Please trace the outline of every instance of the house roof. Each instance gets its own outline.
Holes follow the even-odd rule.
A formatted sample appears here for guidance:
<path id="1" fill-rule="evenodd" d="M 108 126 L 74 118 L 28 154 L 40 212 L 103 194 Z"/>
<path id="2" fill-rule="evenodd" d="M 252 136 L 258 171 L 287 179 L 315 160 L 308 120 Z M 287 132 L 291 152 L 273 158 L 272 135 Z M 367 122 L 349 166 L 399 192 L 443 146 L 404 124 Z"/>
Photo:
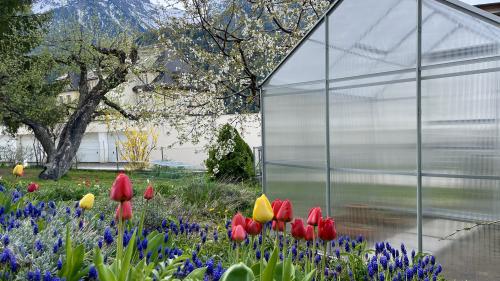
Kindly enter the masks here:
<path id="1" fill-rule="evenodd" d="M 465 13 L 497 26 L 500 26 L 500 17 L 487 11 L 487 9 L 479 8 L 483 5 L 479 5 L 479 7 L 472 6 L 457 0 L 433 0 L 443 4 L 452 8 L 460 10 Z M 264 79 L 260 84 L 260 87 L 264 86 L 269 80 L 280 68 L 296 50 L 298 50 L 300 47 L 306 40 L 323 22 L 325 18 L 331 13 L 343 2 L 348 0 L 334 0 L 327 11 L 324 13 L 316 23 L 306 34 L 288 53 L 281 61 Z M 500 3 L 492 3 L 495 5 L 500 4 Z M 491 4 L 483 4 L 486 5 L 493 5 Z"/>
<path id="2" fill-rule="evenodd" d="M 500 2 L 496 2 L 494 3 L 490 3 L 475 5 L 478 8 L 494 14 L 498 16 L 500 16 Z"/>

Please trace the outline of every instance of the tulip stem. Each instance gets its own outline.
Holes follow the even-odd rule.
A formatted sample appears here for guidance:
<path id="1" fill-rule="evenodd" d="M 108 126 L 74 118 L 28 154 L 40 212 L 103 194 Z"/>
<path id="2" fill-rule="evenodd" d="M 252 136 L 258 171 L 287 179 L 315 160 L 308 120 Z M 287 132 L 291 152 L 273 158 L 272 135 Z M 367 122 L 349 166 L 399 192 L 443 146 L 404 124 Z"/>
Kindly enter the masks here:
<path id="1" fill-rule="evenodd" d="M 142 212 L 140 221 L 139 226 L 138 232 L 138 236 L 139 238 L 141 234 L 142 236 L 142 232 L 144 227 L 144 222 L 146 210 L 147 210 L 149 201 L 147 199 L 146 202 L 145 207 Z"/>
<path id="2" fill-rule="evenodd" d="M 282 276 L 282 280 L 285 280 L 286 272 L 287 271 L 285 267 L 286 267 L 287 251 L 287 245 L 286 228 L 286 222 L 284 222 L 283 240 L 283 265 Z"/>
<path id="3" fill-rule="evenodd" d="M 236 261 L 239 262 L 239 255 L 240 245 L 238 242 L 236 245 Z"/>
<path id="4" fill-rule="evenodd" d="M 314 261 L 316 256 L 316 226 L 314 226 L 313 229 L 313 246 L 311 256 L 311 267 L 310 269 L 312 270 L 314 265 Z"/>
<path id="5" fill-rule="evenodd" d="M 123 212 L 122 208 L 122 204 L 120 201 L 119 206 L 118 226 L 117 249 L 117 257 L 116 257 L 121 263 L 123 248 L 123 236 L 124 232 L 123 227 L 123 221 L 122 216 L 123 216 L 122 212 Z"/>
<path id="6" fill-rule="evenodd" d="M 262 241 L 260 247 L 260 271 L 259 273 L 260 277 L 260 281 L 264 280 L 263 279 L 264 263 L 264 246 L 266 235 L 266 225 L 264 222 L 262 229 Z"/>
<path id="7" fill-rule="evenodd" d="M 322 268 L 322 272 L 320 273 L 322 277 L 321 280 L 324 280 L 326 268 L 327 251 L 328 242 L 324 241 L 323 240 L 324 246 L 323 259 L 322 264 L 323 264 Z"/>

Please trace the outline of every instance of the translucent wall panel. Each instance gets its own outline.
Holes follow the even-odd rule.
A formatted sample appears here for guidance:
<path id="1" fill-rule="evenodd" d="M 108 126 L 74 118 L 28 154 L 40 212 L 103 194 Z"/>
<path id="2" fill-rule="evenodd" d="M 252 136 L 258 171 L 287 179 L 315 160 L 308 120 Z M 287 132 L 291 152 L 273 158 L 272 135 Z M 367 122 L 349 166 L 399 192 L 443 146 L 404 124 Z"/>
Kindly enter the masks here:
<path id="1" fill-rule="evenodd" d="M 410 246 L 416 247 L 416 178 L 414 174 L 416 167 L 416 135 L 415 82 L 410 82 L 330 91 L 330 129 L 332 181 L 332 197 L 333 213 L 338 222 L 340 232 L 351 235 L 363 234 L 371 241 L 387 239 L 398 244 L 404 241 Z"/>
<path id="2" fill-rule="evenodd" d="M 416 0 L 385 0 L 379 1 L 349 0 L 342 2 L 338 8 L 329 16 L 329 40 L 330 54 L 329 67 L 330 71 L 329 78 L 337 78 L 403 69 L 415 66 L 415 47 L 416 43 L 415 28 L 415 18 Z"/>
<path id="3" fill-rule="evenodd" d="M 325 185 L 326 177 L 324 169 L 320 169 L 302 168 L 289 166 L 268 164 L 266 167 L 267 176 L 266 174 L 268 196 L 273 199 L 278 198 L 284 199 L 289 198 L 294 204 L 294 216 L 306 219 L 309 209 L 314 206 L 319 206 L 325 209 Z"/>
<path id="4" fill-rule="evenodd" d="M 266 146 L 265 153 L 265 158 L 267 162 L 299 165 L 318 168 L 325 167 L 326 158 L 325 153 L 325 135 L 326 131 L 325 126 L 325 93 L 324 84 L 310 85 L 308 87 L 319 89 L 315 90 L 297 92 L 287 91 L 287 94 L 280 94 L 281 89 L 266 90 L 264 94 L 265 110 L 265 142 Z"/>
<path id="5" fill-rule="evenodd" d="M 494 26 L 478 18 L 444 5 L 437 1 L 433 0 L 425 0 L 423 3 L 423 16 L 422 20 L 423 28 L 422 48 L 423 52 L 422 59 L 422 64 L 425 65 L 467 59 L 486 57 L 500 54 L 500 28 Z"/>
<path id="6" fill-rule="evenodd" d="M 500 197 L 500 182 L 496 180 L 478 180 L 472 179 L 424 177 L 423 182 L 424 190 L 423 194 L 424 214 L 423 228 L 424 234 L 423 239 L 424 252 L 435 254 L 445 269 L 444 274 L 448 280 L 474 280 L 489 281 L 500 280 L 500 272 L 498 268 L 500 261 L 500 225 L 482 226 L 469 231 L 463 231 L 458 233 L 446 240 L 439 240 L 445 236 L 452 234 L 458 229 L 462 229 L 473 225 L 472 221 L 487 221 L 494 217 L 500 219 L 499 201 Z"/>
<path id="7" fill-rule="evenodd" d="M 275 72 L 268 82 L 266 87 L 280 85 L 297 83 L 311 81 L 316 81 L 325 79 L 325 28 L 324 24 L 320 24 L 308 37 L 305 38 L 300 47 L 279 67 L 279 71 Z"/>
<path id="8" fill-rule="evenodd" d="M 351 0 L 343 2 L 329 17 L 330 58 L 329 63 L 330 93 L 330 155 L 333 216 L 337 219 L 340 233 L 351 235 L 364 235 L 371 241 L 387 240 L 397 244 L 404 241 L 411 247 L 416 247 L 416 179 L 415 175 L 416 163 L 416 126 L 415 71 L 416 51 L 415 15 L 416 1 L 410 0 L 394 1 L 390 0 L 374 1 Z"/>
<path id="9" fill-rule="evenodd" d="M 480 227 L 471 231 L 461 232 L 446 240 L 438 239 L 479 221 L 490 221 L 500 219 L 500 169 L 500 73 L 498 69 L 500 62 L 496 57 L 500 52 L 500 29 L 477 18 L 434 1 L 424 0 L 422 44 L 423 48 L 422 97 L 422 119 L 423 203 L 423 241 L 424 251 L 435 253 L 444 264 L 445 274 L 450 280 L 500 280 L 500 272 L 497 267 L 500 262 L 500 235 L 498 226 Z"/>

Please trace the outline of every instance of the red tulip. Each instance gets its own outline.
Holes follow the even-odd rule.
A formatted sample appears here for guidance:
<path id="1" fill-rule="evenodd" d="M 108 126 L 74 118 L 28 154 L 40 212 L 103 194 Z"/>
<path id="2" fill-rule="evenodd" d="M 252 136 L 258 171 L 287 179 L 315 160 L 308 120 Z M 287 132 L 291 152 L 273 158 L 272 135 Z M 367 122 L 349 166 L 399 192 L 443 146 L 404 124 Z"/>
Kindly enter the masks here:
<path id="1" fill-rule="evenodd" d="M 248 234 L 253 236 L 257 235 L 261 232 L 262 228 L 262 224 L 250 218 L 247 218 L 245 219 L 246 223 L 245 229 Z"/>
<path id="2" fill-rule="evenodd" d="M 132 218 L 132 206 L 130 201 L 125 201 L 123 202 L 122 202 L 117 206 L 115 214 L 115 219 L 117 219 L 118 221 L 120 214 L 120 206 L 122 210 L 121 212 L 122 212 L 121 216 L 122 220 L 128 220 Z"/>
<path id="3" fill-rule="evenodd" d="M 308 216 L 307 223 L 309 225 L 317 226 L 322 216 L 321 208 L 319 207 L 315 207 L 311 209 Z"/>
<path id="4" fill-rule="evenodd" d="M 275 231 L 283 232 L 285 229 L 285 223 L 281 221 L 274 221 L 273 219 L 272 225 L 272 229 Z"/>
<path id="5" fill-rule="evenodd" d="M 307 225 L 306 229 L 306 233 L 305 238 L 307 241 L 313 241 L 315 237 L 314 227 L 311 225 Z"/>
<path id="6" fill-rule="evenodd" d="M 123 173 L 119 173 L 121 174 L 118 174 L 112 186 L 110 194 L 111 199 L 118 202 L 129 201 L 131 200 L 133 195 L 132 186 L 131 182 L 128 176 Z"/>
<path id="7" fill-rule="evenodd" d="M 246 223 L 245 218 L 242 214 L 238 212 L 233 218 L 231 224 L 231 230 L 234 232 L 237 226 L 240 225 L 245 229 Z"/>
<path id="8" fill-rule="evenodd" d="M 232 232 L 232 237 L 231 237 L 233 241 L 240 242 L 244 241 L 246 238 L 246 232 L 243 226 L 238 224 Z"/>
<path id="9" fill-rule="evenodd" d="M 279 199 L 275 199 L 271 204 L 271 206 L 273 210 L 274 215 L 274 219 L 276 219 L 278 213 L 281 207 L 283 202 Z"/>
<path id="10" fill-rule="evenodd" d="M 288 200 L 284 200 L 286 201 L 283 201 L 281 206 L 276 217 L 277 220 L 284 222 L 289 222 L 292 220 L 293 216 L 293 211 L 291 202 Z"/>
<path id="11" fill-rule="evenodd" d="M 39 189 L 39 185 L 36 183 L 32 182 L 28 185 L 27 190 L 27 191 L 31 193 L 32 192 L 34 192 L 38 190 Z"/>
<path id="12" fill-rule="evenodd" d="M 144 193 L 144 199 L 149 200 L 147 201 L 151 200 L 154 196 L 154 192 L 153 188 L 151 184 L 148 184 L 148 185 Z"/>
<path id="13" fill-rule="evenodd" d="M 326 241 L 330 241 L 335 239 L 337 235 L 335 227 L 335 223 L 333 219 L 328 217 L 329 218 L 324 219 L 320 219 L 318 231 L 318 235 L 322 240 Z"/>
<path id="14" fill-rule="evenodd" d="M 291 224 L 292 226 L 291 233 L 294 238 L 299 240 L 301 239 L 305 239 L 306 235 L 306 230 L 304 226 L 303 220 L 299 218 L 296 218 Z"/>

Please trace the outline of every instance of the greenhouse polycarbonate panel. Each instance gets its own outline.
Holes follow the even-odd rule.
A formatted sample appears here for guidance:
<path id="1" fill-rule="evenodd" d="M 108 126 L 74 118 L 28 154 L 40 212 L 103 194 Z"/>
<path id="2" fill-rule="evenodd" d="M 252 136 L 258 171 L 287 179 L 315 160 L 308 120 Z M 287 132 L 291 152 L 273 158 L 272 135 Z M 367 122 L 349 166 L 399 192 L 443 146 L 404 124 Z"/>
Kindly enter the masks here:
<path id="1" fill-rule="evenodd" d="M 266 167 L 267 177 L 266 175 L 268 194 L 271 200 L 278 198 L 283 199 L 290 199 L 294 205 L 294 216 L 307 219 L 308 212 L 311 207 L 318 206 L 325 208 L 325 184 L 326 178 L 324 169 L 313 169 L 301 168 L 267 164 Z"/>
<path id="2" fill-rule="evenodd" d="M 325 106 L 324 104 L 325 96 L 324 83 L 322 89 L 309 92 L 284 95 L 276 94 L 272 94 L 280 89 L 267 90 L 264 92 L 265 112 L 266 119 L 265 124 L 265 158 L 267 162 L 301 165 L 315 167 L 325 167 Z"/>
<path id="3" fill-rule="evenodd" d="M 423 250 L 436 256 L 445 269 L 444 274 L 448 280 L 472 280 L 491 281 L 500 280 L 500 272 L 498 268 L 500 261 L 500 225 L 481 226 L 468 231 L 462 231 L 444 240 L 445 236 L 453 234 L 457 230 L 474 225 L 473 221 L 489 221 L 493 219 L 500 220 L 500 182 L 496 180 L 484 180 L 423 177 L 423 204 L 424 208 L 423 233 Z"/>
<path id="4" fill-rule="evenodd" d="M 366 74 L 398 70 L 414 67 L 416 59 L 415 50 L 416 43 L 415 20 L 416 0 L 384 0 L 380 1 L 348 0 L 342 2 L 329 16 L 329 35 L 330 43 L 329 78 L 335 78 L 348 77 Z"/>
<path id="5" fill-rule="evenodd" d="M 372 1 L 351 0 L 342 2 L 340 6 L 329 15 L 330 58 L 329 63 L 330 93 L 330 160 L 333 215 L 338 222 L 339 233 L 351 235 L 364 235 L 371 242 L 387 239 L 396 245 L 404 241 L 409 247 L 417 248 L 416 209 L 416 108 L 415 75 L 416 45 L 415 18 L 416 0 L 395 0 Z"/>
<path id="6" fill-rule="evenodd" d="M 500 160 L 499 132 L 500 110 L 500 71 L 494 72 L 425 80 L 421 83 L 423 96 L 422 103 L 423 141 L 423 173 L 474 176 L 499 176 Z M 424 71 L 424 75 L 428 72 Z"/>
<path id="7" fill-rule="evenodd" d="M 337 220 L 340 233 L 351 235 L 362 234 L 371 242 L 386 239 L 397 245 L 404 241 L 408 246 L 416 248 L 416 175 L 416 137 L 415 82 L 404 83 L 330 91 L 330 135 L 332 183 L 332 195 L 333 214 Z"/>
<path id="8" fill-rule="evenodd" d="M 500 28 L 435 1 L 425 0 L 423 14 L 422 46 L 423 50 L 422 93 L 422 148 L 423 192 L 423 243 L 424 251 L 434 253 L 448 270 L 444 275 L 451 280 L 500 280 L 500 272 L 497 267 L 500 262 L 500 239 L 499 226 L 486 226 L 467 231 L 462 231 L 446 240 L 440 239 L 460 229 L 481 221 L 486 222 L 500 219 L 500 140 L 500 61 L 497 57 L 500 53 Z"/>
<path id="9" fill-rule="evenodd" d="M 266 86 L 272 86 L 320 80 L 325 79 L 325 29 L 324 24 L 320 24 L 307 38 L 305 38 L 300 47 L 290 56 L 286 60 L 279 68 L 277 72 L 272 75 Z"/>
<path id="10" fill-rule="evenodd" d="M 333 210 L 332 214 L 335 219 L 338 233 L 355 237 L 362 234 L 370 243 L 381 241 L 388 241 L 393 245 L 398 246 L 403 242 L 409 249 L 417 249 L 416 204 L 416 176 L 394 175 L 365 171 L 353 171 L 333 170 L 331 174 L 333 192 L 331 199 Z"/>
<path id="11" fill-rule="evenodd" d="M 491 56 L 500 55 L 500 29 L 485 21 L 442 4 L 437 1 L 431 0 L 425 0 L 423 3 L 423 12 L 422 21 L 423 25 L 422 48 L 422 65 L 434 64 L 438 63 Z"/>
<path id="12" fill-rule="evenodd" d="M 336 169 L 359 169 L 372 170 L 384 173 L 414 173 L 416 166 L 416 135 L 415 82 L 401 83 L 330 91 L 330 130 L 331 166 Z"/>

